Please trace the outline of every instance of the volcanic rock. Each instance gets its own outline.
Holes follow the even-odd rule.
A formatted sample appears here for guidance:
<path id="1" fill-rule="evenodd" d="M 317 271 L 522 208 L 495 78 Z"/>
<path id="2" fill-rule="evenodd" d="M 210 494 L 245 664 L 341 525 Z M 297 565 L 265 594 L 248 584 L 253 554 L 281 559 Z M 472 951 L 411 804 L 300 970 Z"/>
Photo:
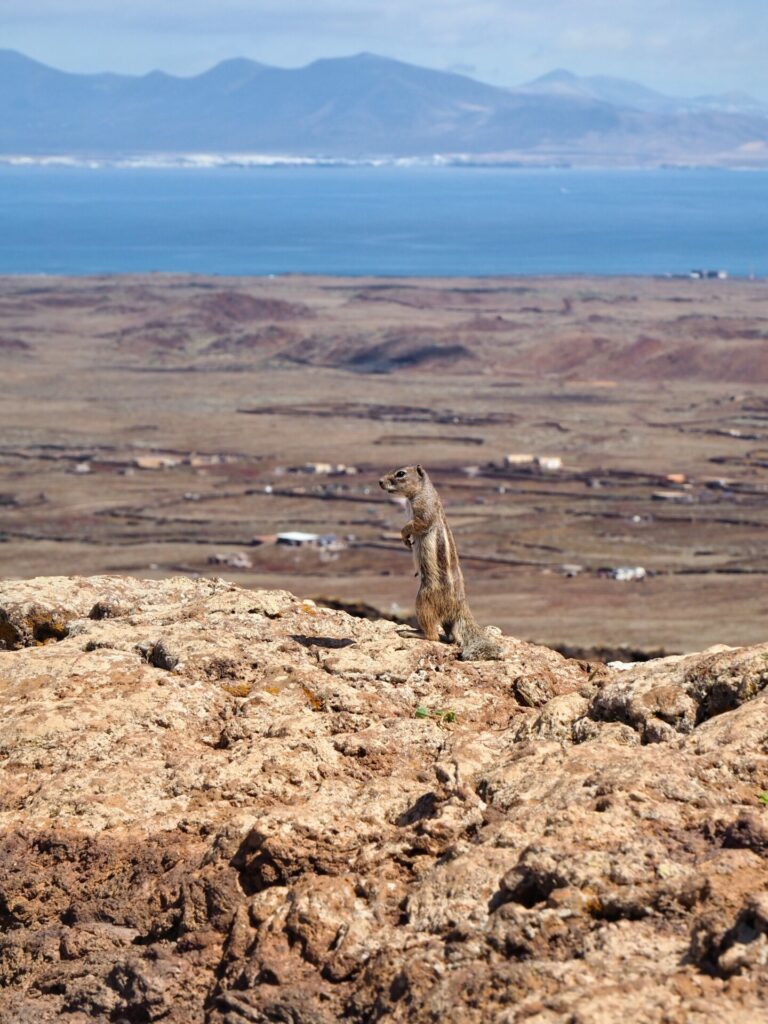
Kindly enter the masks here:
<path id="1" fill-rule="evenodd" d="M 498 1024 L 682 1024 L 768 1020 L 768 809 L 760 798 L 768 788 L 768 645 L 660 659 L 617 671 L 506 637 L 502 662 L 461 663 L 451 645 L 424 641 L 396 622 L 364 620 L 281 592 L 252 592 L 216 579 L 39 578 L 0 583 L 0 926 L 0 1020 L 11 1022 L 165 1021 L 172 1024 L 489 1021 Z"/>

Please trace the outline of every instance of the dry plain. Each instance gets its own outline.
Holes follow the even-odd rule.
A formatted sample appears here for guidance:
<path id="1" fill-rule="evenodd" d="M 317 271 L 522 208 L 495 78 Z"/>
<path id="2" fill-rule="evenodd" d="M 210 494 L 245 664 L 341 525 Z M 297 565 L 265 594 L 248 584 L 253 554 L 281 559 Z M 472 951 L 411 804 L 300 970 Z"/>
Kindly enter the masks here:
<path id="1" fill-rule="evenodd" d="M 225 278 L 145 275 L 83 278 L 3 278 L 0 282 L 0 573 L 5 577 L 109 573 L 143 576 L 222 576 L 246 586 L 287 589 L 300 596 L 337 598 L 407 615 L 416 592 L 409 556 L 396 537 L 404 515 L 375 485 L 383 470 L 418 460 L 429 468 L 443 495 L 464 561 L 470 598 L 478 618 L 516 637 L 596 653 L 699 650 L 715 643 L 738 645 L 764 641 L 768 596 L 768 288 L 763 281 L 604 278 L 516 279 Z M 336 536 L 328 547 L 288 547 L 273 540 L 283 530 Z M 645 568 L 645 579 L 622 581 L 612 575 L 619 567 Z M 527 454 L 561 460 L 541 465 L 506 459 Z M 312 472 L 309 465 L 348 467 L 345 473 Z"/>

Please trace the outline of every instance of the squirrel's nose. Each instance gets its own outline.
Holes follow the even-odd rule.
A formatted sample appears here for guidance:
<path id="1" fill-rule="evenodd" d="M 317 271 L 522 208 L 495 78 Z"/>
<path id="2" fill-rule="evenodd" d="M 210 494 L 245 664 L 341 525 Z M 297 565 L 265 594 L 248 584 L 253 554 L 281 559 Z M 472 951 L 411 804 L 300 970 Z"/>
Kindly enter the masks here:
<path id="1" fill-rule="evenodd" d="M 378 482 L 380 487 L 383 489 L 384 487 L 384 478 L 380 478 Z"/>

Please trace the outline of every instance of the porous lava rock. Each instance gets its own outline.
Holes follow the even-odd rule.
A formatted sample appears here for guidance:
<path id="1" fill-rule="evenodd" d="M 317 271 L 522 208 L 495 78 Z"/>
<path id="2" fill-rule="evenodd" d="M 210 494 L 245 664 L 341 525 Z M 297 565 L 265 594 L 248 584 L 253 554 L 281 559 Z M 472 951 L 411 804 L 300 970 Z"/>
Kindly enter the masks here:
<path id="1" fill-rule="evenodd" d="M 215 579 L 39 578 L 0 583 L 0 1020 L 12 1024 L 163 1021 L 174 1024 L 487 1021 L 496 1024 L 716 1024 L 768 1020 L 768 810 L 759 798 L 768 788 L 768 645 L 661 659 L 621 671 L 564 658 L 551 650 L 504 637 L 501 662 L 461 663 L 452 646 L 424 641 L 393 622 L 363 620 L 278 592 L 252 592 Z"/>

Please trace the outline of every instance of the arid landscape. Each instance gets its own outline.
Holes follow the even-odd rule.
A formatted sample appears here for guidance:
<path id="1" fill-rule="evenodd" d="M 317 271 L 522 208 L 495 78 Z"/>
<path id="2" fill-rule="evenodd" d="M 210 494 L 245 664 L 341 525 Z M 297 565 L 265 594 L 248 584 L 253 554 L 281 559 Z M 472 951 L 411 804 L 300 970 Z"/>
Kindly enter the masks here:
<path id="1" fill-rule="evenodd" d="M 765 1020 L 768 1001 L 768 646 L 765 642 L 768 507 L 768 296 L 764 282 L 717 280 L 434 280 L 214 279 L 150 277 L 0 281 L 2 379 L 0 657 L 0 1019 L 11 1024 L 270 1024 L 436 1024 L 750 1024 Z M 460 662 L 453 647 L 423 639 L 405 623 L 415 600 L 413 565 L 398 536 L 405 512 L 376 486 L 383 471 L 416 459 L 431 469 L 456 532 L 476 616 L 496 629 L 500 660 Z"/>
<path id="2" fill-rule="evenodd" d="M 462 556 L 476 617 L 514 636 L 592 655 L 625 658 L 763 641 L 768 610 L 768 288 L 763 281 L 663 279 L 419 279 L 227 278 L 145 275 L 114 278 L 3 278 L 0 286 L 0 572 L 5 577 L 107 573 L 148 577 L 219 576 L 247 587 L 285 588 L 301 596 L 368 604 L 386 614 L 410 615 L 416 588 L 409 555 L 397 538 L 405 513 L 376 487 L 379 475 L 397 465 L 419 461 L 428 467 L 443 496 Z"/>

